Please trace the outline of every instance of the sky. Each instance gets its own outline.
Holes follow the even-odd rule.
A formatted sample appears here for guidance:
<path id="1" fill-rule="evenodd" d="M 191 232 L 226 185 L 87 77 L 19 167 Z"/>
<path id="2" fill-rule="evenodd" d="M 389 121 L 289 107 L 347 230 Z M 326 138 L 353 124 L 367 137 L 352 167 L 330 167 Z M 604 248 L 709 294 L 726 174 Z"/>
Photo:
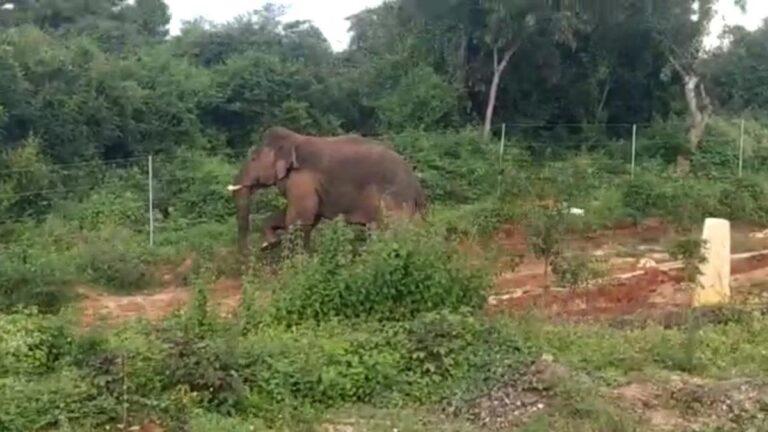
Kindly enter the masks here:
<path id="1" fill-rule="evenodd" d="M 272 0 L 273 3 L 283 3 L 288 9 L 284 20 L 311 20 L 318 26 L 336 51 L 346 49 L 349 40 L 347 17 L 367 8 L 378 6 L 383 0 Z M 264 0 L 165 0 L 169 6 L 172 15 L 171 34 L 177 34 L 183 21 L 190 20 L 201 16 L 210 21 L 219 22 L 225 22 L 237 16 L 260 8 L 270 1 Z"/>
<path id="2" fill-rule="evenodd" d="M 349 40 L 347 17 L 367 8 L 380 4 L 384 0 L 273 0 L 273 2 L 285 4 L 288 8 L 285 20 L 311 20 L 321 29 L 335 50 L 339 51 L 345 49 Z M 214 22 L 225 22 L 237 16 L 259 8 L 269 0 L 166 0 L 172 13 L 171 34 L 177 34 L 183 22 L 200 16 Z M 745 15 L 728 0 L 721 0 L 718 9 L 718 16 L 713 22 L 707 45 L 711 47 L 718 43 L 718 36 L 726 24 L 731 25 L 740 24 L 751 30 L 757 28 L 768 15 L 768 0 L 749 0 L 749 10 Z"/>

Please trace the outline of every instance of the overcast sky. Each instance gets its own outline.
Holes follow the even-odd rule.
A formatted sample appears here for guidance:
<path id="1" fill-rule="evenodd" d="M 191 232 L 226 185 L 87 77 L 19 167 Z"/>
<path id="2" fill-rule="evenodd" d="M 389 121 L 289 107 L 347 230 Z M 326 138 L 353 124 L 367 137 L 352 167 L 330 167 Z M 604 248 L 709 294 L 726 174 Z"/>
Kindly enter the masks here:
<path id="1" fill-rule="evenodd" d="M 285 20 L 309 19 L 313 21 L 323 32 L 335 50 L 342 50 L 348 45 L 348 23 L 345 18 L 366 8 L 380 4 L 384 0 L 276 0 L 272 2 L 284 4 L 289 8 Z M 165 0 L 171 10 L 172 16 L 171 33 L 177 34 L 182 22 L 201 16 L 213 22 L 225 22 L 239 15 L 259 8 L 269 1 L 266 0 Z M 725 24 L 740 24 L 750 29 L 758 27 L 764 18 L 768 16 L 768 0 L 749 0 L 749 11 L 744 15 L 727 0 L 721 0 L 718 10 L 718 17 L 713 24 L 713 31 L 708 40 L 709 45 L 717 44 L 717 36 Z"/>

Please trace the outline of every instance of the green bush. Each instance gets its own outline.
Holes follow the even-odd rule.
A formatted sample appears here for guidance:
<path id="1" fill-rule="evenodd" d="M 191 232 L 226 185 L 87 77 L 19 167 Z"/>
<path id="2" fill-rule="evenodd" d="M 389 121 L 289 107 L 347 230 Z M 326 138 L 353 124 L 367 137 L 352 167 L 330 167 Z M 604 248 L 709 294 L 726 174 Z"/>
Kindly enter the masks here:
<path id="1" fill-rule="evenodd" d="M 379 100 L 375 104 L 382 130 L 391 131 L 401 131 L 411 129 L 430 130 L 451 125 L 455 121 L 458 110 L 458 91 L 446 82 L 428 66 L 420 65 L 410 70 L 399 82 L 394 91 L 388 92 Z"/>
<path id="2" fill-rule="evenodd" d="M 231 194 L 226 189 L 227 185 L 231 184 L 237 171 L 236 167 L 220 157 L 208 156 L 200 151 L 189 151 L 181 152 L 169 159 L 158 158 L 155 168 L 155 188 L 157 208 L 162 210 L 162 214 L 173 220 L 209 221 L 233 218 L 235 213 L 234 201 Z"/>
<path id="3" fill-rule="evenodd" d="M 435 132 L 431 133 L 411 131 L 392 136 L 392 140 L 396 150 L 402 154 L 414 165 L 429 196 L 431 203 L 467 204 L 497 192 L 499 179 L 498 146 L 483 143 L 477 130 L 471 129 L 458 132 Z M 512 163 L 519 153 L 509 148 L 508 163 Z"/>
<path id="4" fill-rule="evenodd" d="M 118 405 L 108 398 L 103 398 L 100 393 L 80 371 L 68 367 L 53 374 L 34 380 L 18 377 L 0 378 L 0 430 L 11 432 L 26 432 L 36 430 L 59 430 L 59 428 L 76 427 L 80 430 L 88 430 L 88 426 L 103 424 L 110 419 L 114 419 L 119 411 Z"/>
<path id="5" fill-rule="evenodd" d="M 476 317 L 440 311 L 421 315 L 405 326 L 406 372 L 409 398 L 421 402 L 434 402 L 451 400 L 468 399 L 489 390 L 500 381 L 518 370 L 532 360 L 534 353 L 532 347 L 524 343 L 517 337 L 514 324 L 500 322 L 490 323 Z"/>
<path id="6" fill-rule="evenodd" d="M 629 215 L 637 222 L 649 216 L 658 216 L 668 204 L 664 192 L 664 181 L 659 177 L 657 173 L 646 172 L 642 172 L 630 181 L 624 183 L 624 187 L 622 191 L 622 205 L 626 208 Z"/>
<path id="7" fill-rule="evenodd" d="M 343 325 L 327 324 L 320 327 L 304 327 L 287 330 L 272 328 L 248 336 L 240 342 L 238 351 L 239 369 L 245 382 L 249 387 L 249 410 L 255 415 L 271 421 L 292 411 L 308 414 L 329 408 L 358 403 L 382 403 L 400 390 L 405 382 L 402 374 L 403 354 L 400 348 L 402 339 L 395 329 L 374 325 L 362 325 L 351 328 Z"/>
<path id="8" fill-rule="evenodd" d="M 117 291 L 124 292 L 144 288 L 151 282 L 151 275 L 145 263 L 145 248 L 141 243 L 144 239 L 138 240 L 134 234 L 125 228 L 117 227 L 108 227 L 100 231 L 90 233 L 85 242 L 79 246 L 78 251 L 79 269 L 85 274 L 89 281 Z"/>
<path id="9" fill-rule="evenodd" d="M 572 290 L 585 288 L 590 282 L 605 276 L 607 273 L 606 265 L 603 261 L 586 253 L 576 253 L 573 252 L 560 255 L 553 260 L 552 271 L 560 284 Z"/>
<path id="10" fill-rule="evenodd" d="M 20 147 L 0 153 L 0 218 L 17 218 L 41 213 L 49 209 L 52 199 L 50 192 L 55 186 L 55 177 L 52 173 L 52 168 L 46 163 L 48 162 L 41 152 L 42 143 L 37 137 L 31 136 L 23 142 Z"/>
<path id="11" fill-rule="evenodd" d="M 504 200 L 494 197 L 471 204 L 463 205 L 445 205 L 432 207 L 430 214 L 429 221 L 432 227 L 450 237 L 461 236 L 467 236 L 475 238 L 488 236 L 505 223 L 511 223 L 520 218 L 522 212 L 519 207 L 519 202 L 515 200 Z"/>
<path id="12" fill-rule="evenodd" d="M 735 178 L 723 183 L 718 195 L 718 206 L 723 209 L 724 216 L 732 220 L 764 224 L 768 222 L 768 202 L 765 198 L 768 194 L 768 185 L 763 176 L 750 175 L 740 178 Z"/>
<path id="13" fill-rule="evenodd" d="M 53 370 L 58 362 L 66 353 L 70 338 L 61 322 L 55 318 L 41 315 L 32 309 L 27 311 L 0 316 L 0 377 L 23 376 L 48 372 Z"/>
<path id="14" fill-rule="evenodd" d="M 69 220 L 76 222 L 81 229 L 88 231 L 98 230 L 108 226 L 117 226 L 125 228 L 135 228 L 147 226 L 146 206 L 147 208 L 146 197 L 126 188 L 124 184 L 120 184 L 98 188 L 81 202 L 63 209 L 62 214 Z"/>
<path id="15" fill-rule="evenodd" d="M 217 431 L 240 432 L 267 431 L 267 427 L 259 421 L 251 419 L 235 418 L 222 416 L 218 414 L 203 411 L 195 412 L 190 421 L 188 430 L 191 432 L 213 432 Z"/>
<path id="16" fill-rule="evenodd" d="M 68 286 L 75 278 L 75 273 L 69 256 L 64 252 L 58 252 L 50 247 L 46 249 L 34 239 L 25 238 L 0 248 L 0 311 L 7 311 L 18 306 L 36 306 L 43 312 L 56 312 L 70 297 Z M 40 233 L 34 235 L 44 235 L 44 230 L 39 226 L 35 228 L 30 224 L 18 229 L 23 229 Z"/>
<path id="17" fill-rule="evenodd" d="M 290 324 L 306 321 L 324 321 L 336 318 L 367 318 L 383 320 L 405 320 L 424 312 L 439 310 L 479 309 L 484 303 L 484 294 L 489 282 L 486 274 L 468 265 L 452 244 L 428 230 L 401 225 L 378 233 L 361 249 L 356 249 L 354 231 L 339 220 L 320 228 L 314 234 L 318 254 L 308 255 L 300 254 L 286 263 L 275 283 L 274 315 L 279 321 Z"/>
<path id="18" fill-rule="evenodd" d="M 238 345 L 239 371 L 249 390 L 249 412 L 271 422 L 282 416 L 290 418 L 294 413 L 317 414 L 329 408 L 364 404 L 382 407 L 397 406 L 406 403 L 432 403 L 473 396 L 489 389 L 500 379 L 527 364 L 532 358 L 533 351 L 516 337 L 514 326 L 488 322 L 471 316 L 438 312 L 419 316 L 409 323 L 328 323 L 317 326 L 302 326 L 291 329 L 269 328 L 243 338 Z"/>

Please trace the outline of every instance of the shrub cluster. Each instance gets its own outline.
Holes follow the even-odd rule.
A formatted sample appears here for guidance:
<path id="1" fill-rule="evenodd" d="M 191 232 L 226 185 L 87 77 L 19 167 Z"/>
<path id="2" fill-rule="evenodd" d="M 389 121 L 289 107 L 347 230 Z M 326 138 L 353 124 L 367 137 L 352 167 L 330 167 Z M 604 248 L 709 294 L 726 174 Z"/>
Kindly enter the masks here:
<path id="1" fill-rule="evenodd" d="M 310 255 L 299 253 L 287 260 L 275 282 L 275 319 L 286 324 L 295 324 L 307 321 L 320 322 L 336 319 L 408 320 L 422 313 L 440 310 L 458 311 L 463 309 L 476 310 L 484 305 L 485 291 L 490 283 L 484 272 L 467 264 L 453 244 L 427 229 L 410 226 L 398 226 L 376 234 L 363 246 L 357 241 L 353 229 L 338 220 L 320 227 L 314 234 L 315 248 L 320 252 Z"/>

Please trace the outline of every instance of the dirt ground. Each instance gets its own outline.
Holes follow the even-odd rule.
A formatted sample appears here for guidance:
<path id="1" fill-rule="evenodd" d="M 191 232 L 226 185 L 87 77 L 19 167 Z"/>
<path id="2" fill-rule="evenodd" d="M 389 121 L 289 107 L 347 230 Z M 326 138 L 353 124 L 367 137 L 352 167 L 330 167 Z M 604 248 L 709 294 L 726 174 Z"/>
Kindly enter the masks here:
<path id="1" fill-rule="evenodd" d="M 662 315 L 690 305 L 691 292 L 683 283 L 683 276 L 679 267 L 664 251 L 678 234 L 658 220 L 649 220 L 637 227 L 624 227 L 595 233 L 585 238 L 574 238 L 566 241 L 572 249 L 585 250 L 608 261 L 609 276 L 585 289 L 575 292 L 555 287 L 547 289 L 542 262 L 526 255 L 521 265 L 513 271 L 500 273 L 489 301 L 489 311 L 496 313 L 535 311 L 554 318 L 571 320 L 616 318 L 640 313 Z M 732 245 L 731 286 L 734 304 L 768 302 L 768 272 L 768 238 L 755 238 L 755 227 L 734 227 L 732 231 Z M 525 235 L 518 227 L 507 227 L 499 233 L 497 241 L 513 254 L 525 253 Z"/>
<path id="2" fill-rule="evenodd" d="M 520 227 L 510 225 L 500 229 L 492 241 L 499 252 L 499 266 L 488 306 L 489 313 L 518 313 L 532 310 L 557 319 L 575 320 L 616 318 L 636 314 L 661 314 L 681 309 L 689 304 L 690 293 L 682 284 L 682 277 L 665 250 L 677 234 L 660 220 L 651 219 L 637 226 L 621 226 L 579 237 L 569 237 L 565 243 L 570 249 L 585 250 L 608 261 L 610 277 L 576 293 L 555 287 L 547 289 L 542 264 L 527 253 L 526 236 Z M 182 282 L 193 265 L 189 259 L 178 268 L 166 270 L 162 277 L 163 287 L 155 291 L 127 296 L 111 295 L 86 287 L 79 290 L 83 299 L 80 305 L 83 326 L 87 327 L 101 321 L 114 323 L 141 317 L 150 320 L 158 320 L 185 306 L 191 298 L 191 289 Z M 732 264 L 732 288 L 735 303 L 768 303 L 768 253 L 747 258 L 734 258 Z M 210 293 L 211 304 L 222 314 L 232 314 L 240 302 L 241 281 L 229 278 L 216 281 Z M 768 237 L 755 238 L 759 228 L 734 226 L 732 234 L 732 253 L 737 254 L 768 250 Z M 463 245 L 469 255 L 483 245 Z"/>

